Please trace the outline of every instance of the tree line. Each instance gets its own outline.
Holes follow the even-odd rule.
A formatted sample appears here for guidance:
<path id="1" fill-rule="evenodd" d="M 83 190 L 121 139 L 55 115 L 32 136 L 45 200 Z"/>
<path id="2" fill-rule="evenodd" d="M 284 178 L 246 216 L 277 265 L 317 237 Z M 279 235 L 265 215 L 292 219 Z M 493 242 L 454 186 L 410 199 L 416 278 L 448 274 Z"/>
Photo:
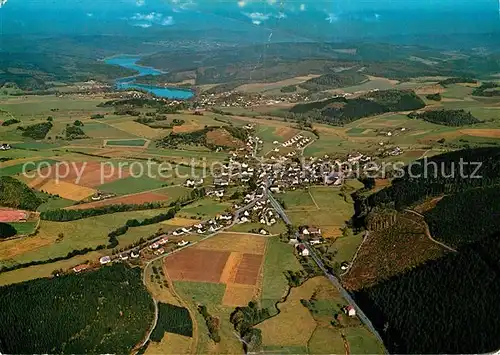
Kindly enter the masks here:
<path id="1" fill-rule="evenodd" d="M 12 118 L 13 119 L 9 119 L 3 122 L 2 121 L 2 126 L 8 126 L 22 122 L 20 120 Z"/>
<path id="2" fill-rule="evenodd" d="M 260 329 L 253 327 L 257 324 L 270 317 L 269 310 L 266 308 L 260 308 L 256 302 L 252 301 L 245 307 L 238 307 L 230 314 L 230 321 L 233 325 L 235 329 L 243 340 L 243 346 L 246 353 L 254 353 L 262 350 L 262 334 Z"/>
<path id="3" fill-rule="evenodd" d="M 116 204 L 87 209 L 60 209 L 44 211 L 40 213 L 40 218 L 43 220 L 63 222 L 73 221 L 86 218 L 121 212 L 137 211 L 144 210 L 161 208 L 164 204 L 157 202 L 148 202 L 150 203 L 138 204 Z"/>

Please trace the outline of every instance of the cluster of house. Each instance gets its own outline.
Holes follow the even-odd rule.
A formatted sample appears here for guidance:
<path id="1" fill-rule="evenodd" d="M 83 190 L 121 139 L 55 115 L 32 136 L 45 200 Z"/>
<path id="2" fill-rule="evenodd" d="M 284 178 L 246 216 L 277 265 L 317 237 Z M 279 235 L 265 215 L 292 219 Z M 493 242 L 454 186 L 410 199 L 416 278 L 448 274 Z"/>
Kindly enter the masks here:
<path id="1" fill-rule="evenodd" d="M 386 149 L 382 149 L 381 156 L 385 157 L 390 156 L 398 156 L 404 153 L 404 151 L 398 146 L 395 147 Z"/>
<path id="2" fill-rule="evenodd" d="M 299 255 L 305 257 L 310 255 L 309 250 L 304 243 L 305 241 L 311 245 L 318 245 L 324 243 L 324 239 L 322 236 L 321 229 L 313 226 L 303 226 L 299 228 L 299 239 L 291 239 L 290 243 L 294 244 Z"/>
<path id="3" fill-rule="evenodd" d="M 201 178 L 197 180 L 192 179 L 188 179 L 184 182 L 183 186 L 190 188 L 195 188 L 203 185 L 205 179 Z"/>
<path id="4" fill-rule="evenodd" d="M 167 235 L 161 235 L 159 239 L 153 243 L 149 245 L 149 249 L 153 251 L 154 251 L 154 255 L 160 255 L 164 253 L 166 251 L 165 250 L 162 246 L 168 243 L 169 239 Z"/>
<path id="5" fill-rule="evenodd" d="M 10 144 L 6 144 L 2 143 L 0 146 L 0 150 L 10 150 L 12 147 L 11 148 Z"/>
<path id="6" fill-rule="evenodd" d="M 281 145 L 284 147 L 294 147 L 300 149 L 304 148 L 307 145 L 313 140 L 309 137 L 305 137 L 301 134 L 299 134 L 288 140 Z"/>
<path id="7" fill-rule="evenodd" d="M 399 133 L 407 131 L 408 130 L 404 127 L 394 130 L 391 131 L 390 129 L 389 131 L 381 130 L 377 131 L 377 135 L 380 136 L 385 136 L 390 137 L 398 135 Z"/>
<path id="8" fill-rule="evenodd" d="M 308 101 L 308 93 L 295 93 L 279 95 L 271 97 L 257 93 L 248 93 L 232 91 L 219 93 L 201 94 L 197 102 L 197 104 L 203 107 L 217 106 L 226 107 L 250 107 L 262 105 L 271 105 L 283 103 L 289 103 L 303 101 Z"/>
<path id="9" fill-rule="evenodd" d="M 99 201 L 111 198 L 116 196 L 115 194 L 111 193 L 105 193 L 97 191 L 92 197 L 91 196 L 92 201 Z"/>

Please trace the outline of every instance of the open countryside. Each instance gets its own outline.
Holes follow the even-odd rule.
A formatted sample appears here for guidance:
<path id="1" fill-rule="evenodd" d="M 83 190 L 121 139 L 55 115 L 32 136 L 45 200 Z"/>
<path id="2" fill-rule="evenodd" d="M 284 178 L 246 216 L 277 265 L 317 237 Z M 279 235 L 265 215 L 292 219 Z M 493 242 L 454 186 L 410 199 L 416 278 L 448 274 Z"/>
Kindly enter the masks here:
<path id="1" fill-rule="evenodd" d="M 31 1 L 0 1 L 3 59 L 0 63 L 0 322 L 0 353 L 241 354 L 282 354 L 493 353 L 500 348 L 499 302 L 500 208 L 500 58 L 497 8 L 465 1 L 452 7 L 419 3 L 424 11 L 408 11 L 412 5 L 381 0 L 371 8 L 360 2 L 334 4 L 335 10 L 311 0 L 298 4 L 287 1 L 220 3 L 184 1 L 116 1 L 111 8 L 92 0 L 75 7 Z M 450 21 L 461 24 L 460 34 L 453 33 Z"/>

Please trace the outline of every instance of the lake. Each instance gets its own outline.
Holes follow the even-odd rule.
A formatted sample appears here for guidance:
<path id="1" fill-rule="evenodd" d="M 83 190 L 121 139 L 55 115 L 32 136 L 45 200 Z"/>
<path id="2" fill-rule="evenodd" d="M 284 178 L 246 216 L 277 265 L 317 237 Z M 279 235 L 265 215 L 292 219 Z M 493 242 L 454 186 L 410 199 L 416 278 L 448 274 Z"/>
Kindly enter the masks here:
<path id="1" fill-rule="evenodd" d="M 125 56 L 116 56 L 105 60 L 105 63 L 112 65 L 116 65 L 137 71 L 139 74 L 129 77 L 120 78 L 115 81 L 116 88 L 120 90 L 137 89 L 144 90 L 156 96 L 171 99 L 188 99 L 194 96 L 192 91 L 188 89 L 168 88 L 144 84 L 140 84 L 136 83 L 136 79 L 142 76 L 151 75 L 155 76 L 163 74 L 165 73 L 154 68 L 141 66 L 136 63 L 141 59 L 139 57 Z"/>

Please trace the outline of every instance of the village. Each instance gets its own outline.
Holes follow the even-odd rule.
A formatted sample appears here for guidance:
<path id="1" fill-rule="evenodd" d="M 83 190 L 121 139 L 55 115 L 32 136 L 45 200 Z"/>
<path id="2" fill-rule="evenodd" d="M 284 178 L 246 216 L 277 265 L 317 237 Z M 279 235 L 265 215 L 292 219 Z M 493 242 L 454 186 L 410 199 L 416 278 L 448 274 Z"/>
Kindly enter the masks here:
<path id="1" fill-rule="evenodd" d="M 237 224 L 256 224 L 260 226 L 252 232 L 265 237 L 271 235 L 269 228 L 282 221 L 279 213 L 270 202 L 268 194 L 277 194 L 317 185 L 339 188 L 343 185 L 346 179 L 359 177 L 358 173 L 353 167 L 358 164 L 363 167 L 370 163 L 374 167 L 372 157 L 359 153 L 349 154 L 345 159 L 311 158 L 299 160 L 296 154 L 305 145 L 312 141 L 312 138 L 300 134 L 282 143 L 274 142 L 276 146 L 275 151 L 280 147 L 298 149 L 276 159 L 264 159 L 255 156 L 263 141 L 257 136 L 249 136 L 245 147 L 230 153 L 229 162 L 224 164 L 214 177 L 212 185 L 206 187 L 204 177 L 187 178 L 182 186 L 194 189 L 204 186 L 206 197 L 223 200 L 231 188 L 239 187 L 247 191 L 238 202 L 234 203 L 228 211 L 210 219 L 196 223 L 191 226 L 179 228 L 169 233 L 162 233 L 129 250 L 101 257 L 98 264 L 104 265 L 113 262 L 127 262 L 142 263 L 165 256 L 209 238 Z M 320 229 L 315 226 L 299 226 L 298 237 L 290 236 L 289 243 L 294 245 L 298 257 L 309 257 L 309 250 L 304 243 L 315 246 L 325 242 Z M 87 263 L 73 267 L 73 271 L 78 273 L 90 267 Z M 108 198 L 108 196 L 98 193 L 91 199 L 95 201 Z M 188 236 L 201 236 L 203 239 L 192 242 Z M 345 270 L 350 266 L 345 262 L 340 269 Z"/>

